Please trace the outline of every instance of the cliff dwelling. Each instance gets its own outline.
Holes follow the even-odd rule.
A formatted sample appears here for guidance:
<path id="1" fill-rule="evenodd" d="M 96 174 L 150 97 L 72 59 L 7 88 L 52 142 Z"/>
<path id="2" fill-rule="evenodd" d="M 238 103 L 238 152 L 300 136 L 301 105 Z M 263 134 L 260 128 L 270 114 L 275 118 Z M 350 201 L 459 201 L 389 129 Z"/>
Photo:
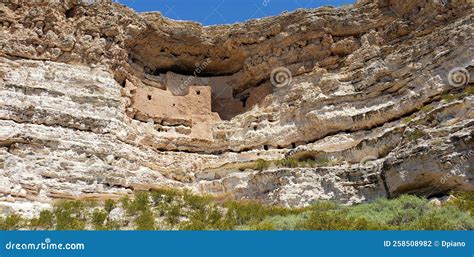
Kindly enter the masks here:
<path id="1" fill-rule="evenodd" d="M 236 95 L 231 85 L 234 76 L 199 77 L 192 75 L 184 75 L 168 71 L 164 73 L 157 73 L 151 74 L 143 73 L 140 82 L 144 85 L 138 86 L 127 80 L 125 84 L 125 90 L 130 98 L 129 115 L 135 119 L 146 122 L 152 119 L 158 132 L 175 132 L 181 134 L 203 139 L 212 139 L 211 125 L 223 120 L 229 120 L 238 115 L 247 111 L 260 102 L 264 97 L 272 92 L 272 86 L 268 83 L 246 90 Z"/>

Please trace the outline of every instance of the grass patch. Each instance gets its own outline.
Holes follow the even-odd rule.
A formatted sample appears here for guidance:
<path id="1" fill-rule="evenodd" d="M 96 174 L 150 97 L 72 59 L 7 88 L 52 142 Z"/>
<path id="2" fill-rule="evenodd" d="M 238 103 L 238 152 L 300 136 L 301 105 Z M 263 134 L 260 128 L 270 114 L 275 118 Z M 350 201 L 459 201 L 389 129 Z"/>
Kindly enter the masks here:
<path id="1" fill-rule="evenodd" d="M 424 106 L 420 109 L 421 111 L 426 113 L 431 111 L 435 108 L 434 107 L 430 105 L 426 105 Z"/>
<path id="2" fill-rule="evenodd" d="M 403 118 L 403 122 L 407 124 L 413 121 L 416 117 L 416 115 L 414 114 L 408 117 Z"/>
<path id="3" fill-rule="evenodd" d="M 416 141 L 416 140 L 424 137 L 427 136 L 427 133 L 422 130 L 418 129 L 416 129 L 412 131 L 406 133 L 405 136 L 409 141 Z"/>
<path id="4" fill-rule="evenodd" d="M 459 93 L 455 94 L 447 94 L 442 97 L 442 100 L 447 103 L 448 103 L 458 100 L 462 99 L 465 95 L 462 93 Z"/>
<path id="5" fill-rule="evenodd" d="M 256 161 L 255 168 L 256 170 L 260 170 L 260 171 L 268 169 L 271 163 L 271 162 L 261 159 L 259 159 Z"/>
<path id="6" fill-rule="evenodd" d="M 278 160 L 274 162 L 276 166 L 282 167 L 295 168 L 299 166 L 298 161 L 295 159 L 290 157 L 286 157 L 288 158 L 285 158 Z"/>
<path id="7" fill-rule="evenodd" d="M 465 87 L 464 94 L 469 96 L 470 95 L 474 95 L 474 86 L 470 86 L 466 88 Z"/>
<path id="8" fill-rule="evenodd" d="M 11 214 L 6 217 L 2 218 L 0 218 L 0 230 L 17 230 L 21 229 L 24 225 L 23 219 L 20 215 L 16 214 Z"/>

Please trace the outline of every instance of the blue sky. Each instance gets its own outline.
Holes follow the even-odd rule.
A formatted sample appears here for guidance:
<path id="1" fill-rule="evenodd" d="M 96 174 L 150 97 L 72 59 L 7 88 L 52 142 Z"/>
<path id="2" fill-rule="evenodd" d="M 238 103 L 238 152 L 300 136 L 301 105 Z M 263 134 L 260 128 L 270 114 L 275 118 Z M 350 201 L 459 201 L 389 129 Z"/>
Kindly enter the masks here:
<path id="1" fill-rule="evenodd" d="M 117 0 L 117 1 L 130 7 L 139 12 L 152 11 L 159 11 L 165 16 L 173 19 L 182 20 L 190 20 L 199 22 L 205 25 L 228 24 L 268 16 L 277 15 L 284 11 L 292 11 L 299 8 L 314 8 L 327 5 L 338 6 L 346 4 L 352 4 L 356 0 L 330 0 L 326 1 L 318 0 L 157 0 L 153 1 L 149 0 Z"/>

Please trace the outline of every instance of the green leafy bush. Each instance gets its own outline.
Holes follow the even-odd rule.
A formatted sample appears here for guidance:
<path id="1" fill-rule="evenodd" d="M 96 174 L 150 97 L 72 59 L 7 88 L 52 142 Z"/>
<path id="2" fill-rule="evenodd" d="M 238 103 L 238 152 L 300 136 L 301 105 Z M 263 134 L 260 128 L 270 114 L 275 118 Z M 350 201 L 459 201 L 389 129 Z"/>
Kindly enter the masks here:
<path id="1" fill-rule="evenodd" d="M 116 206 L 116 202 L 114 200 L 108 199 L 104 202 L 104 208 L 107 213 L 110 213 Z"/>
<path id="2" fill-rule="evenodd" d="M 343 207 L 332 202 L 324 201 L 317 203 L 311 207 L 309 217 L 305 220 L 301 222 L 296 225 L 296 229 L 305 230 L 365 230 L 373 228 L 366 219 L 357 217 L 351 217 L 347 215 L 347 210 Z"/>
<path id="3" fill-rule="evenodd" d="M 21 216 L 17 214 L 11 214 L 4 218 L 0 218 L 0 230 L 19 230 L 23 225 L 23 220 Z"/>
<path id="4" fill-rule="evenodd" d="M 472 218 L 474 218 L 474 193 L 470 192 L 457 192 L 453 194 L 453 199 L 447 203 L 447 206 L 452 206 L 458 209 L 469 213 Z"/>
<path id="5" fill-rule="evenodd" d="M 472 217 L 470 217 L 468 213 L 460 211 L 456 208 L 450 206 L 442 207 L 433 206 L 425 213 L 416 218 L 414 222 L 406 224 L 400 227 L 400 229 L 421 230 L 474 230 L 474 223 Z"/>
<path id="6" fill-rule="evenodd" d="M 127 212 L 130 216 L 133 216 L 145 211 L 147 211 L 151 208 L 150 203 L 149 194 L 146 192 L 140 192 L 136 194 L 133 200 L 129 201 L 129 203 L 125 206 L 124 207 Z"/>
<path id="7" fill-rule="evenodd" d="M 125 210 L 129 208 L 130 202 L 131 201 L 129 197 L 130 196 L 125 196 L 123 197 L 119 200 L 121 205 L 124 210 L 125 208 Z"/>
<path id="8" fill-rule="evenodd" d="M 268 223 L 273 224 L 275 230 L 293 230 L 301 223 L 307 219 L 308 219 L 309 213 L 308 211 L 307 211 L 300 214 L 292 214 L 285 216 L 278 215 L 276 216 L 271 216 L 264 219 L 263 223 Z"/>
<path id="9" fill-rule="evenodd" d="M 424 106 L 420 109 L 421 111 L 426 113 L 429 112 L 434 109 L 434 107 L 430 105 L 426 105 Z"/>
<path id="10" fill-rule="evenodd" d="M 427 199 L 420 198 L 415 196 L 404 195 L 396 199 L 391 200 L 381 198 L 372 203 L 362 204 L 348 208 L 348 215 L 352 217 L 363 218 L 377 225 L 381 229 L 408 230 L 439 229 L 472 229 L 474 225 L 473 220 L 468 213 L 454 207 L 446 206 L 435 206 L 429 203 Z"/>
<path id="11" fill-rule="evenodd" d="M 47 210 L 43 210 L 42 212 L 41 210 L 39 217 L 36 219 L 32 219 L 30 223 L 30 227 L 32 227 L 34 229 L 39 229 L 48 230 L 54 228 L 55 220 L 54 215 L 51 211 Z"/>
<path id="12" fill-rule="evenodd" d="M 185 222 L 180 225 L 180 229 L 185 230 L 231 230 L 232 228 L 231 224 L 227 223 L 223 216 L 221 211 L 214 205 L 207 206 L 207 208 L 195 211 L 190 214 L 189 220 Z"/>
<path id="13" fill-rule="evenodd" d="M 245 225 L 248 223 L 252 223 L 256 224 L 259 223 L 269 216 L 284 215 L 296 214 L 302 212 L 302 210 L 297 208 L 293 209 L 286 208 L 278 206 L 270 206 L 261 204 L 257 202 L 251 201 L 229 201 L 224 204 L 224 206 L 227 210 L 225 217 L 227 223 L 233 226 L 240 226 Z"/>
<path id="14" fill-rule="evenodd" d="M 269 221 L 263 221 L 255 225 L 250 226 L 249 230 L 253 230 L 266 231 L 276 230 L 276 225 Z"/>
<path id="15" fill-rule="evenodd" d="M 469 96 L 470 95 L 474 95 L 474 86 L 470 86 L 466 88 L 465 87 L 464 94 L 465 94 Z"/>
<path id="16" fill-rule="evenodd" d="M 258 159 L 255 164 L 255 168 L 256 170 L 260 170 L 260 171 L 268 169 L 271 163 L 268 161 L 262 159 Z"/>
<path id="17" fill-rule="evenodd" d="M 106 211 L 97 209 L 93 212 L 92 217 L 92 223 L 94 227 L 95 230 L 106 230 L 106 225 L 105 223 L 107 219 L 108 215 L 108 214 Z"/>
<path id="18" fill-rule="evenodd" d="M 184 204 L 194 210 L 202 210 L 212 202 L 212 197 L 208 196 L 201 196 L 193 194 L 188 191 L 184 191 L 183 198 Z"/>
<path id="19" fill-rule="evenodd" d="M 293 158 L 289 157 L 279 160 L 275 161 L 275 163 L 277 166 L 281 166 L 290 168 L 294 168 L 298 167 L 298 161 Z"/>
<path id="20" fill-rule="evenodd" d="M 177 225 L 181 216 L 181 209 L 179 205 L 171 205 L 167 210 L 165 213 L 165 219 L 169 224 L 173 225 Z"/>
<path id="21" fill-rule="evenodd" d="M 418 129 L 416 129 L 412 131 L 406 133 L 406 138 L 410 141 L 414 141 L 416 140 L 424 137 L 427 136 L 427 133 L 422 130 Z"/>
<path id="22" fill-rule="evenodd" d="M 169 204 L 174 200 L 179 197 L 182 193 L 180 191 L 173 189 L 169 189 L 163 188 L 165 189 L 154 189 L 151 193 L 151 197 L 154 204 L 156 206 L 162 203 L 166 203 Z"/>
<path id="23" fill-rule="evenodd" d="M 53 213 L 55 217 L 56 223 L 56 230 L 83 230 L 85 227 L 87 219 L 84 204 L 79 201 L 63 201 L 56 204 L 53 210 Z"/>
<path id="24" fill-rule="evenodd" d="M 152 211 L 150 210 L 144 210 L 137 216 L 135 220 L 136 228 L 138 230 L 155 230 L 155 219 Z"/>
<path id="25" fill-rule="evenodd" d="M 460 99 L 465 95 L 461 93 L 456 93 L 458 94 L 448 94 L 443 96 L 442 99 L 444 101 L 447 103 L 449 103 Z"/>

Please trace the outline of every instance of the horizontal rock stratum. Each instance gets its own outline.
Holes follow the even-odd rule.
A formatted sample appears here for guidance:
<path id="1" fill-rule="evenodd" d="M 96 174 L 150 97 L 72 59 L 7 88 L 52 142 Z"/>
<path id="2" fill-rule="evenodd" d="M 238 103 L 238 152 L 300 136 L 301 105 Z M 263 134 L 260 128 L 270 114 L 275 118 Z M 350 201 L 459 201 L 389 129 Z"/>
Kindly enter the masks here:
<path id="1" fill-rule="evenodd" d="M 303 10 L 239 24 L 204 27 L 196 23 L 170 20 L 157 13 L 137 13 L 117 3 L 83 4 L 67 0 L 62 3 L 51 4 L 46 1 L 14 1 L 0 4 L 0 204 L 5 212 L 15 210 L 30 214 L 58 199 L 98 199 L 117 198 L 137 191 L 163 187 L 186 188 L 199 193 L 292 206 L 305 206 L 318 199 L 330 199 L 350 204 L 406 194 L 414 194 L 428 197 L 442 195 L 451 190 L 474 191 L 474 141 L 473 34 L 474 2 L 470 0 L 361 0 L 354 5 Z"/>

